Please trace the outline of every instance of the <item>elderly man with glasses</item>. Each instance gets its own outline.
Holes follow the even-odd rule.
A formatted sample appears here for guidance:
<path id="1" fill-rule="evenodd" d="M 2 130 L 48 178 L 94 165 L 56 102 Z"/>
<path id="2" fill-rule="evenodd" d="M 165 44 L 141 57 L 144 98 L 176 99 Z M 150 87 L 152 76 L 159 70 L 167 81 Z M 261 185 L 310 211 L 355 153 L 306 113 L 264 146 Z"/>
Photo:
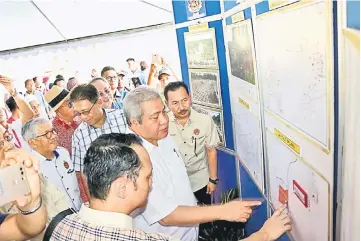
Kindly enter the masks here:
<path id="1" fill-rule="evenodd" d="M 22 128 L 22 135 L 32 149 L 32 153 L 40 160 L 40 173 L 44 176 L 46 180 L 53 184 L 57 190 L 63 193 L 67 196 L 68 204 L 68 208 L 72 208 L 76 210 L 80 210 L 81 202 L 80 193 L 76 175 L 69 153 L 65 148 L 58 146 L 58 138 L 56 130 L 53 128 L 52 124 L 49 120 L 41 118 L 36 118 L 25 123 Z"/>

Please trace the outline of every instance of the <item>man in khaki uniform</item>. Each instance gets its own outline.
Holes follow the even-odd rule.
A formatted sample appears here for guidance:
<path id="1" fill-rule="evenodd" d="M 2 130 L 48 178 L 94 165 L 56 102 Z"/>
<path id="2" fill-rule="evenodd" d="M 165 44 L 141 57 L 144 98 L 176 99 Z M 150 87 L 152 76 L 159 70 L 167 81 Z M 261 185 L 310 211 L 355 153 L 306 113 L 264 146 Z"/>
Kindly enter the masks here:
<path id="1" fill-rule="evenodd" d="M 168 107 L 171 111 L 169 114 L 169 133 L 178 146 L 184 161 L 193 191 L 200 204 L 211 204 L 211 195 L 215 190 L 219 180 L 217 177 L 217 156 L 216 147 L 220 142 L 215 123 L 210 116 L 199 113 L 191 108 L 191 99 L 189 95 L 188 87 L 181 81 L 169 83 L 165 88 L 164 93 Z"/>

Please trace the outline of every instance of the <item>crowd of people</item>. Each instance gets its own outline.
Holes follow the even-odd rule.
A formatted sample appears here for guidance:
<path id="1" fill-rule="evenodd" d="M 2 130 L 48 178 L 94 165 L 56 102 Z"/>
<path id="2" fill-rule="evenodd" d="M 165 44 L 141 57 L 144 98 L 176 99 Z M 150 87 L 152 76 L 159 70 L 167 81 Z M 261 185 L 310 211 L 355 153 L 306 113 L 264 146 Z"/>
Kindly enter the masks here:
<path id="1" fill-rule="evenodd" d="M 66 80 L 58 74 L 52 84 L 42 82 L 36 77 L 25 81 L 26 93 L 22 94 L 16 90 L 13 79 L 0 75 L 0 82 L 6 90 L 6 108 L 0 108 L 0 155 L 3 167 L 18 162 L 23 162 L 31 191 L 29 195 L 1 207 L 0 223 L 0 240 L 174 240 L 191 241 L 198 240 L 199 224 L 220 220 L 245 223 L 252 214 L 254 207 L 261 205 L 261 201 L 247 201 L 235 200 L 223 205 L 211 205 L 211 195 L 217 188 L 219 180 L 217 174 L 217 146 L 220 142 L 212 117 L 196 112 L 192 107 L 188 86 L 177 79 L 169 66 L 161 59 L 160 65 L 153 62 L 149 68 L 143 61 L 138 69 L 134 58 L 128 58 L 129 73 L 107 66 L 103 68 L 99 77 L 94 69 L 87 84 L 79 84 L 74 76 Z M 292 227 L 286 208 L 282 207 L 273 214 L 259 231 L 244 239 L 248 241 L 274 240 Z"/>

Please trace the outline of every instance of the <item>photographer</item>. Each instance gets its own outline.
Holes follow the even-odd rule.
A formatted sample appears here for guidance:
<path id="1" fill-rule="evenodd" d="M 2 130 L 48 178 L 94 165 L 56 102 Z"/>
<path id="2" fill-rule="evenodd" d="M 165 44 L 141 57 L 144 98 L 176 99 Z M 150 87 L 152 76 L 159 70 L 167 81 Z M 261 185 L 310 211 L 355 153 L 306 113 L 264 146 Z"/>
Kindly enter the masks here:
<path id="1" fill-rule="evenodd" d="M 44 230 L 47 216 L 45 205 L 42 205 L 42 200 L 40 196 L 40 180 L 38 172 L 39 168 L 39 160 L 32 156 L 26 151 L 22 149 L 13 149 L 11 143 L 3 139 L 4 129 L 0 127 L 0 140 L 1 150 L 0 154 L 2 158 L 1 166 L 5 167 L 12 164 L 23 162 L 24 167 L 31 193 L 27 196 L 23 196 L 16 199 L 15 203 L 21 213 L 15 214 L 0 214 L 0 241 L 15 240 L 25 240 L 36 236 Z"/>

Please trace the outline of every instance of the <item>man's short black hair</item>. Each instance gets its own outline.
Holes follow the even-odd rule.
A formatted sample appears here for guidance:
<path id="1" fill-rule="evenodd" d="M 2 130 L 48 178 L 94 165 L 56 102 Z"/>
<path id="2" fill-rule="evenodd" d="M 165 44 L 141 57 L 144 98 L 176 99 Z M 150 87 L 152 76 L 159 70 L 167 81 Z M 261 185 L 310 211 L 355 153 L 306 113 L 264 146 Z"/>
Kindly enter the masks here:
<path id="1" fill-rule="evenodd" d="M 15 111 L 18 107 L 13 97 L 12 96 L 6 100 L 6 104 L 11 112 Z"/>
<path id="2" fill-rule="evenodd" d="M 38 78 L 36 75 L 34 78 L 33 76 L 33 81 L 35 82 Z"/>
<path id="3" fill-rule="evenodd" d="M 168 101 L 168 92 L 171 91 L 175 91 L 179 89 L 180 88 L 184 88 L 189 96 L 189 90 L 187 86 L 184 82 L 180 81 L 175 81 L 177 82 L 170 82 L 164 89 L 164 95 L 166 100 Z"/>
<path id="4" fill-rule="evenodd" d="M 65 80 L 63 76 L 59 74 L 57 75 L 56 76 L 56 81 L 58 79 Z"/>
<path id="5" fill-rule="evenodd" d="M 104 77 L 104 73 L 110 70 L 116 71 L 115 70 L 113 67 L 109 66 L 105 66 L 102 70 L 101 72 L 101 76 Z"/>
<path id="6" fill-rule="evenodd" d="M 29 79 L 25 80 L 24 84 L 25 82 L 25 88 L 29 82 L 35 82 L 31 79 Z"/>
<path id="7" fill-rule="evenodd" d="M 133 58 L 128 58 L 126 61 L 126 62 L 131 61 L 135 62 L 135 59 Z"/>
<path id="8" fill-rule="evenodd" d="M 104 134 L 92 142 L 86 153 L 84 160 L 84 173 L 86 177 L 89 190 L 90 196 L 97 199 L 106 200 L 112 183 L 118 178 L 124 176 L 131 179 L 135 185 L 141 166 L 141 162 L 137 154 L 131 147 L 131 145 L 137 144 L 141 145 L 142 142 L 140 138 L 133 134 L 109 133 L 111 134 Z"/>
<path id="9" fill-rule="evenodd" d="M 54 81 L 54 85 L 58 85 L 56 84 L 60 81 L 66 81 L 63 79 L 57 79 Z"/>
<path id="10" fill-rule="evenodd" d="M 88 84 L 77 85 L 71 92 L 70 97 L 70 102 L 75 102 L 81 100 L 87 100 L 92 103 L 95 103 L 99 98 L 99 93 L 96 88 L 92 85 Z"/>

